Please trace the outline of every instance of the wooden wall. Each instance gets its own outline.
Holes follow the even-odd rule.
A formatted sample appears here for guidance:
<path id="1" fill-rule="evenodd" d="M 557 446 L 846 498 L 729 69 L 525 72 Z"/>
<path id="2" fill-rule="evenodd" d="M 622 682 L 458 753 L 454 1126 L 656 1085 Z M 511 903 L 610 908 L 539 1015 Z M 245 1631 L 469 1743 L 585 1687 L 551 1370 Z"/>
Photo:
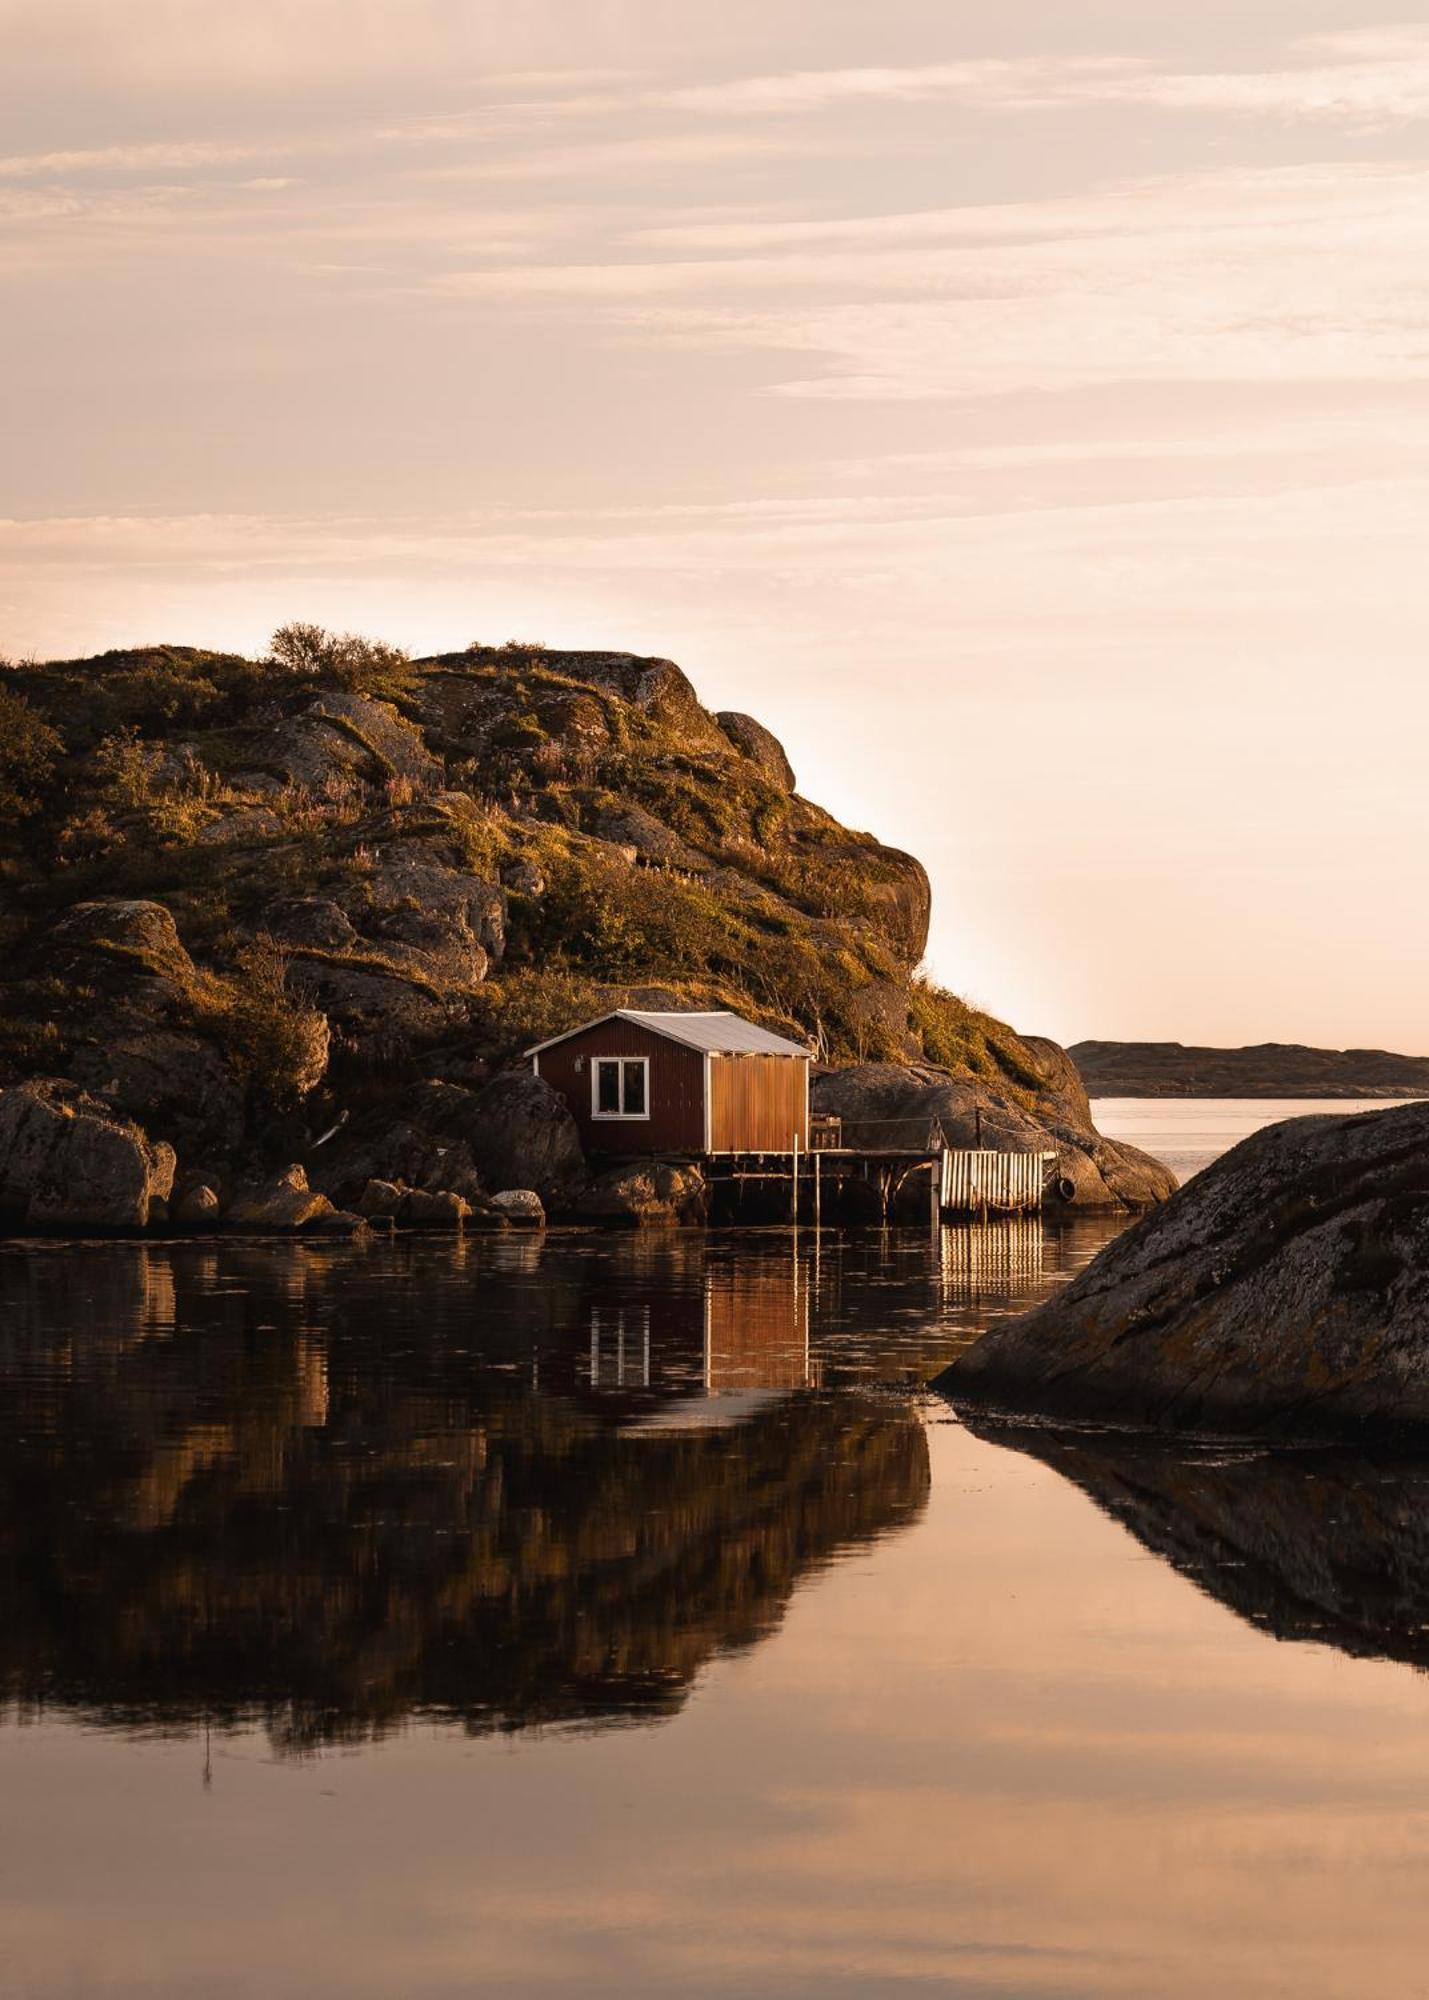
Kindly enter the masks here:
<path id="1" fill-rule="evenodd" d="M 747 1054 L 710 1057 L 710 1148 L 711 1152 L 789 1153 L 796 1137 L 801 1152 L 808 1147 L 807 1061 L 791 1057 Z"/>
<path id="2" fill-rule="evenodd" d="M 568 1104 L 579 1129 L 582 1147 L 589 1154 L 636 1156 L 665 1153 L 701 1154 L 704 1150 L 704 1056 L 627 1020 L 612 1020 L 595 1026 L 544 1052 L 536 1060 L 539 1073 Z M 592 1058 L 599 1055 L 649 1058 L 649 1119 L 594 1120 L 591 1115 Z"/>

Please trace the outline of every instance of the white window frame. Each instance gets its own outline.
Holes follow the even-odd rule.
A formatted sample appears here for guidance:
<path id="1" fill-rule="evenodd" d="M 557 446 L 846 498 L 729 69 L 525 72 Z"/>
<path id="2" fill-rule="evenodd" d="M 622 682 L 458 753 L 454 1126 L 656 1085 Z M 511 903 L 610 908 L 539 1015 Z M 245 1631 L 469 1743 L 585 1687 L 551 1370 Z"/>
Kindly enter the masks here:
<path id="1" fill-rule="evenodd" d="M 651 1114 L 650 1077 L 650 1059 L 646 1057 L 595 1055 L 590 1058 L 591 1072 L 591 1119 L 596 1122 L 649 1122 Z M 645 1108 L 642 1112 L 602 1111 L 599 1107 L 599 1086 L 600 1066 L 607 1063 L 621 1064 L 619 1099 L 623 1105 L 625 1096 L 624 1067 L 638 1065 L 644 1070 L 644 1098 Z"/>

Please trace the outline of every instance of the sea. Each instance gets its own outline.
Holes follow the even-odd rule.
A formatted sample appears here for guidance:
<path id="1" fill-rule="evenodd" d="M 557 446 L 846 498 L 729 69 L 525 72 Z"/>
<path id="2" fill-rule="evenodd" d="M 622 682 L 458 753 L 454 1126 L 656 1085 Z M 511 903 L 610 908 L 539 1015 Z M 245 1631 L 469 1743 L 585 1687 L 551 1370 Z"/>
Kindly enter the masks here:
<path id="1" fill-rule="evenodd" d="M 355 1244 L 241 1241 L 0 1246 L 0 1994 L 28 2000 L 455 1999 L 459 1996 L 993 1996 L 1348 2000 L 1429 1992 L 1429 1465 L 1338 1448 L 1296 1452 L 967 1421 L 927 1384 L 957 1352 L 1068 1280 L 1123 1223 L 1085 1218 L 907 1231 L 585 1234 Z M 1261 1122 L 1331 1106 L 1160 1101 L 1102 1103 L 1101 1124 L 1192 1173 Z"/>

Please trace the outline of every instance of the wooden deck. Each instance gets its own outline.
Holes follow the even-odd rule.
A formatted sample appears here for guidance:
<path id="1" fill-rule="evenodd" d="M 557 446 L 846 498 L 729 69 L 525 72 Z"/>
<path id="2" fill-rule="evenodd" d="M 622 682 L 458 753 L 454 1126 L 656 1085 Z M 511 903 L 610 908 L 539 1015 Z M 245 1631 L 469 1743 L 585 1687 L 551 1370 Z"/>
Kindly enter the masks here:
<path id="1" fill-rule="evenodd" d="M 926 1175 L 928 1209 L 931 1216 L 977 1217 L 1026 1215 L 1040 1211 L 1058 1159 L 1054 1151 L 1023 1152 L 952 1148 L 939 1144 L 881 1146 L 833 1145 L 826 1138 L 809 1152 L 792 1156 L 726 1155 L 706 1163 L 721 1178 L 736 1182 L 777 1181 L 788 1186 L 791 1219 L 797 1212 L 821 1220 L 823 1190 L 852 1177 L 877 1184 L 884 1216 L 910 1183 L 921 1183 Z"/>

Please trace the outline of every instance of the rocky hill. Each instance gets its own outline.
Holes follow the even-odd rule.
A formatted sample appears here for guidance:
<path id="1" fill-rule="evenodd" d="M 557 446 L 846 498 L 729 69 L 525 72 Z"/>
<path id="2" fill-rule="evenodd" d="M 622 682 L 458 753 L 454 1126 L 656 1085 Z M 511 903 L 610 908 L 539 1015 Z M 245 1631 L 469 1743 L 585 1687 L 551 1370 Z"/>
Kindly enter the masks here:
<path id="1" fill-rule="evenodd" d="M 1379 1050 L 1326 1050 L 1299 1045 L 1271 1043 L 1241 1048 L 1186 1047 L 1178 1043 L 1130 1043 L 1088 1040 L 1073 1046 L 1069 1052 L 1092 1096 L 1256 1098 L 1409 1098 L 1429 1095 L 1429 1058 L 1406 1056 Z"/>
<path id="2" fill-rule="evenodd" d="M 414 661 L 388 646 L 290 626 L 262 661 L 174 646 L 11 668 L 0 683 L 0 1203 L 12 1226 L 145 1219 L 160 1201 L 216 1215 L 236 1185 L 302 1160 L 316 1187 L 350 1203 L 370 1176 L 470 1204 L 492 1187 L 534 1185 L 558 1205 L 573 1199 L 585 1171 L 560 1112 L 500 1077 L 523 1047 L 615 1004 L 729 1007 L 807 1038 L 827 1065 L 853 1065 L 861 1102 L 936 1098 L 946 1122 L 1038 1136 L 1066 1148 L 1068 1185 L 1080 1200 L 1148 1202 L 1170 1185 L 1156 1165 L 1095 1135 L 1079 1083 L 1061 1051 L 1017 1034 L 919 977 L 931 902 L 923 867 L 801 798 L 783 748 L 751 717 L 709 713 L 670 661 L 511 644 Z M 315 1223 L 323 1211 L 301 1173 L 270 1192 L 268 1219 Z M 89 1188 L 128 1145 L 112 1213 Z"/>

